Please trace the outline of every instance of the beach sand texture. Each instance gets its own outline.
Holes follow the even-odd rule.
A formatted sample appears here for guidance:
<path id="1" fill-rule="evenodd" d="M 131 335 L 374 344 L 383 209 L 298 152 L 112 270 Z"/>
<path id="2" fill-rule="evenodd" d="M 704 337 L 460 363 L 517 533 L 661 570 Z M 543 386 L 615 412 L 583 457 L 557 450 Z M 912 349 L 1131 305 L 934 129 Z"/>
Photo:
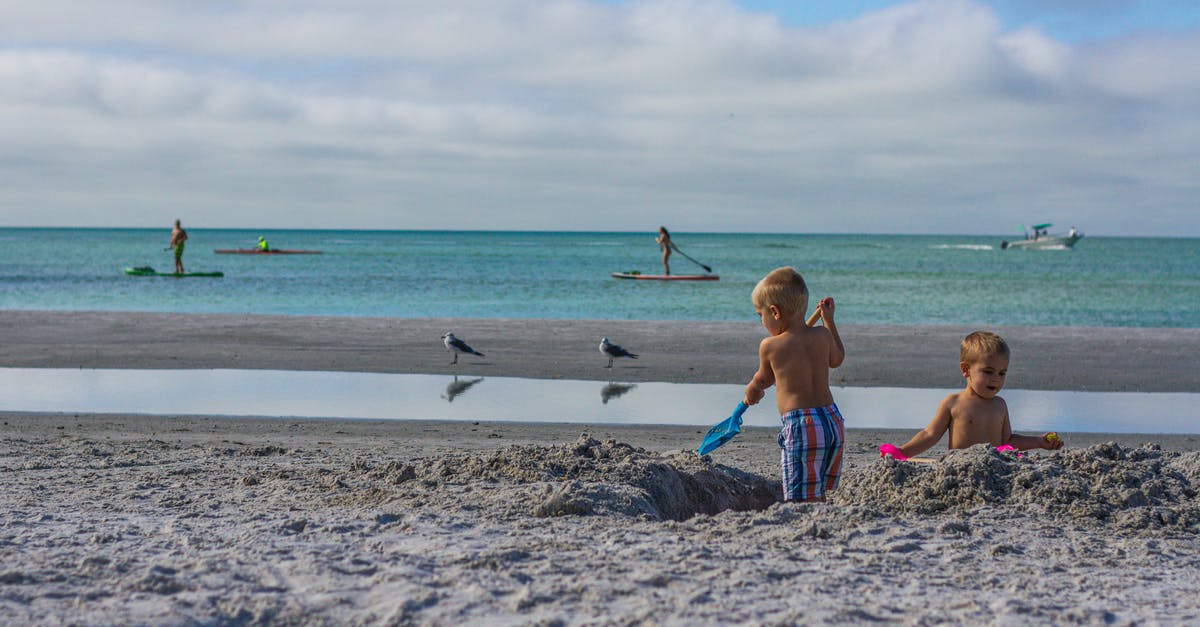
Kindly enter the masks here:
<path id="1" fill-rule="evenodd" d="M 1169 448 L 1068 434 L 1068 451 L 1012 458 L 982 448 L 952 453 L 937 465 L 879 461 L 873 447 L 889 433 L 850 430 L 847 470 L 831 504 L 778 505 L 777 454 L 772 429 L 751 429 L 707 459 L 692 453 L 700 430 L 687 428 L 114 416 L 5 416 L 0 466 L 5 482 L 0 509 L 4 559 L 0 572 L 0 622 L 7 624 L 297 624 L 862 623 L 1193 623 L 1200 619 L 1200 556 L 1197 552 L 1199 461 L 1194 437 L 1169 436 Z"/>
<path id="2" fill-rule="evenodd" d="M 828 504 L 778 504 L 778 451 L 773 428 L 750 428 L 708 458 L 694 455 L 704 427 L 189 417 L 184 407 L 178 416 L 0 414 L 0 624 L 493 624 L 730 623 L 1185 624 L 1200 622 L 1200 437 L 1064 433 L 1066 450 L 1011 456 L 981 448 L 952 452 L 934 448 L 938 464 L 908 464 L 878 459 L 877 444 L 903 440 L 910 432 L 848 429 L 843 482 Z M 47 366 L 65 367 L 94 347 L 116 346 L 123 332 L 100 325 L 74 350 L 27 329 L 18 346 L 52 348 Z M 124 367 L 144 367 L 176 344 L 140 335 Z M 241 360 L 210 345 L 192 353 L 180 352 L 179 367 L 213 367 L 207 359 Z M 296 350 L 291 365 L 326 368 L 320 349 Z M 301 337 L 311 319 L 289 328 L 286 317 L 272 327 L 281 338 Z M 562 323 L 569 340 L 589 343 L 593 328 Z M 330 344 L 354 347 L 367 338 L 325 331 Z M 4 348 L 0 366 L 31 366 Z M 175 321 L 198 331 L 207 321 L 185 316 Z M 63 314 L 81 329 L 94 317 Z"/>

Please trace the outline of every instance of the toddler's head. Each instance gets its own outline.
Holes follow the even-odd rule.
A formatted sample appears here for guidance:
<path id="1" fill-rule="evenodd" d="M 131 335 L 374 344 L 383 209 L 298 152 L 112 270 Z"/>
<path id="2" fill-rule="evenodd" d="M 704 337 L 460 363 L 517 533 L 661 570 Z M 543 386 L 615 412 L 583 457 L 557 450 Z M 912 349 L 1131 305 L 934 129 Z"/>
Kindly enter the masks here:
<path id="1" fill-rule="evenodd" d="M 966 364 L 974 364 L 993 356 L 999 356 L 1010 357 L 1009 345 L 998 335 L 987 331 L 977 331 L 965 337 L 962 341 L 960 347 L 960 362 Z"/>
<path id="2" fill-rule="evenodd" d="M 778 308 L 783 318 L 790 318 L 798 312 L 802 314 L 807 311 L 808 295 L 807 287 L 803 278 L 795 269 L 789 266 L 777 268 L 769 273 L 757 284 L 752 293 L 752 302 L 756 310 L 762 311 L 772 304 Z"/>

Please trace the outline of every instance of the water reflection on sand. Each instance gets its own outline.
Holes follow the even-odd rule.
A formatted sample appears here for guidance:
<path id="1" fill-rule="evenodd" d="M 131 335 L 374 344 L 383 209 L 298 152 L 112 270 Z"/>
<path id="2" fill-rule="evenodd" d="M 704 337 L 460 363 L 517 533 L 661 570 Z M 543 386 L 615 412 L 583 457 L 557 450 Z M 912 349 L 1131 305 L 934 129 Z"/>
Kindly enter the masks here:
<path id="1" fill-rule="evenodd" d="M 483 381 L 484 377 L 460 380 L 458 376 L 454 375 L 452 381 L 448 383 L 441 397 L 448 402 L 453 402 L 455 398 L 467 392 L 470 388 Z"/>
<path id="2" fill-rule="evenodd" d="M 496 377 L 484 377 L 363 373 L 242 370 L 109 370 L 0 368 L 0 390 L 6 411 L 369 418 L 374 419 L 489 420 L 543 422 L 710 425 L 724 419 L 742 398 L 743 385 L 600 382 L 568 380 L 542 380 Z M 1045 431 L 1121 433 L 1196 433 L 1195 409 L 1200 393 L 1113 393 L 1004 390 L 1015 431 Z M 922 428 L 931 417 L 940 399 L 953 390 L 896 388 L 834 388 L 834 395 L 851 428 Z M 778 423 L 772 394 L 745 415 L 746 426 L 774 426 Z"/>

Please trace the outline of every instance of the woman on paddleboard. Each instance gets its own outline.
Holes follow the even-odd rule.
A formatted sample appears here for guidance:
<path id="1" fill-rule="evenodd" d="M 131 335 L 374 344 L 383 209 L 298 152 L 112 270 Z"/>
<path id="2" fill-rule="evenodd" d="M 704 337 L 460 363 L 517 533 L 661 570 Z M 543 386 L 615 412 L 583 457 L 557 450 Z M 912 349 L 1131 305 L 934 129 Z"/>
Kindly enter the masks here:
<path id="1" fill-rule="evenodd" d="M 659 230 L 659 234 L 656 240 L 662 250 L 662 262 L 665 275 L 670 275 L 669 266 L 669 258 L 673 245 L 671 241 L 670 235 L 665 226 L 660 226 Z"/>

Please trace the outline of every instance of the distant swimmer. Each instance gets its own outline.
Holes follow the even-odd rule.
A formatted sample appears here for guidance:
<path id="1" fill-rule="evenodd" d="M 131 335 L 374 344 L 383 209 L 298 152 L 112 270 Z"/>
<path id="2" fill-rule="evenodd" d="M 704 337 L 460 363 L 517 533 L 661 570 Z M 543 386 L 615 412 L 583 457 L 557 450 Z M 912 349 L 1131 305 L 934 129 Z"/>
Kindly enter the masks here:
<path id="1" fill-rule="evenodd" d="M 630 352 L 618 345 L 609 342 L 608 337 L 603 337 L 599 346 L 599 351 L 609 359 L 608 364 L 605 368 L 611 368 L 615 358 L 620 358 L 624 357 L 633 359 L 637 359 L 638 355 Z"/>
<path id="2" fill-rule="evenodd" d="M 259 236 L 257 245 L 259 250 L 262 252 L 270 252 L 270 247 L 267 241 L 263 236 Z"/>
<path id="3" fill-rule="evenodd" d="M 182 260 L 186 241 L 188 238 L 187 232 L 182 228 L 180 219 L 176 219 L 172 230 L 168 248 L 174 250 L 174 264 L 176 274 L 182 274 L 185 272 Z"/>
<path id="4" fill-rule="evenodd" d="M 449 350 L 454 353 L 454 359 L 451 363 L 452 366 L 457 363 L 459 353 L 482 356 L 486 356 L 482 353 L 477 351 L 460 339 L 454 336 L 454 334 L 449 332 L 442 336 L 443 342 L 447 350 Z"/>
<path id="5" fill-rule="evenodd" d="M 670 235 L 665 226 L 660 226 L 659 230 L 659 234 L 656 240 L 662 251 L 662 262 L 665 275 L 670 275 L 669 266 L 669 258 L 673 245 Z"/>

